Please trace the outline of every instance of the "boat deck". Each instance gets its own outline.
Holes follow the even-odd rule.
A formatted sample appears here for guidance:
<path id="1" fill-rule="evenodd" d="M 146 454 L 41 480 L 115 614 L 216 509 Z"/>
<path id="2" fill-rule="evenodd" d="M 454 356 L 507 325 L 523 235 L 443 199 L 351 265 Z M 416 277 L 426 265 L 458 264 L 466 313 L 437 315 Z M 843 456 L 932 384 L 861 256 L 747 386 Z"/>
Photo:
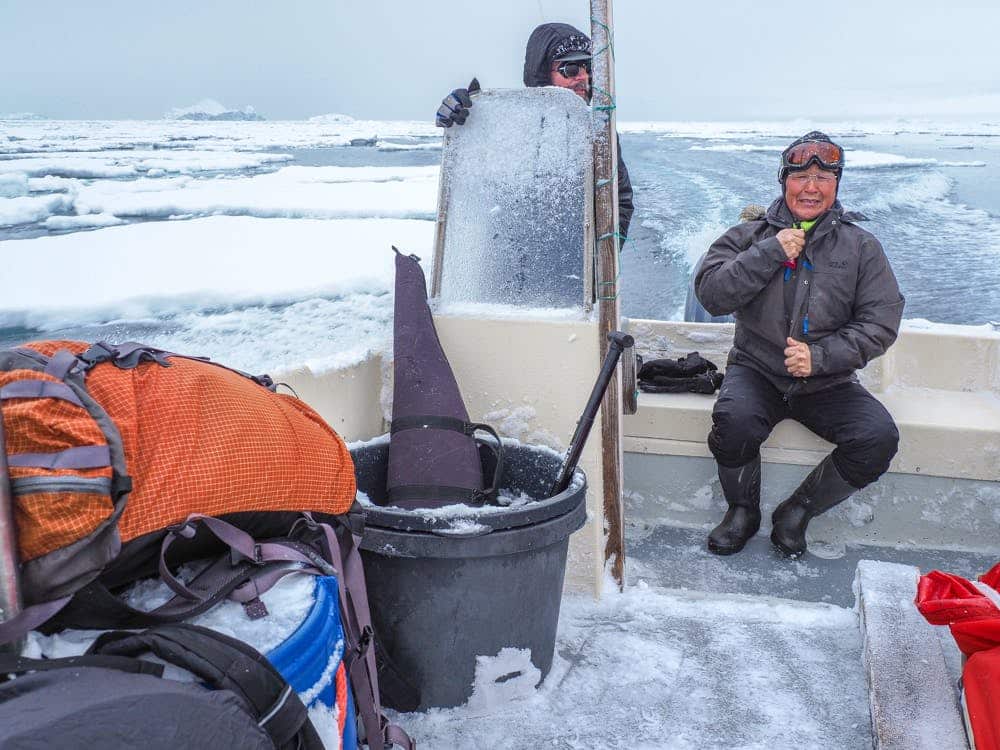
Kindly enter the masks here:
<path id="1" fill-rule="evenodd" d="M 929 549 L 839 544 L 810 544 L 809 552 L 799 560 L 787 560 L 779 555 L 762 531 L 739 554 L 722 557 L 709 553 L 704 545 L 707 531 L 664 526 L 630 530 L 628 551 L 631 580 L 644 579 L 664 587 L 723 594 L 727 593 L 772 596 L 807 602 L 820 602 L 850 608 L 855 604 L 854 579 L 859 560 L 873 560 L 915 566 L 923 572 L 937 569 L 971 578 L 981 575 L 997 562 L 995 555 Z"/>
<path id="2" fill-rule="evenodd" d="M 636 584 L 621 595 L 607 594 L 598 602 L 583 594 L 564 597 L 553 669 L 537 691 L 529 678 L 480 687 L 466 706 L 399 717 L 420 747 L 442 750 L 455 747 L 576 750 L 600 748 L 692 750 L 710 748 L 830 748 L 867 750 L 872 747 L 867 688 L 860 657 L 861 639 L 855 612 L 832 605 L 762 597 L 709 595 Z"/>
<path id="3" fill-rule="evenodd" d="M 493 682 L 491 676 L 518 672 L 515 654 L 477 675 L 477 691 L 466 706 L 398 717 L 423 747 L 555 748 L 559 750 L 601 748 L 696 749 L 737 748 L 866 750 L 942 746 L 934 728 L 925 732 L 916 722 L 905 722 L 906 735 L 894 739 L 892 710 L 901 694 L 910 711 L 914 686 L 924 685 L 928 701 L 954 702 L 960 657 L 946 629 L 925 627 L 916 614 L 905 628 L 898 612 L 879 609 L 905 604 L 896 590 L 916 572 L 937 568 L 973 577 L 996 562 L 990 556 L 934 550 L 820 545 L 798 562 L 777 557 L 765 535 L 758 536 L 738 555 L 720 558 L 705 551 L 703 530 L 633 524 L 628 529 L 629 585 L 622 595 L 610 586 L 599 602 L 586 595 L 564 596 L 553 670 L 536 691 L 530 671 L 506 681 Z M 937 674 L 899 674 L 908 664 L 901 656 L 911 644 L 908 638 L 941 643 Z M 862 628 L 855 599 L 858 562 L 876 560 L 897 565 L 864 564 L 868 581 L 867 625 Z M 876 742 L 870 715 L 875 703 L 885 723 Z M 965 735 L 955 710 L 949 730 L 962 741 Z M 866 670 L 875 672 L 871 688 Z"/>

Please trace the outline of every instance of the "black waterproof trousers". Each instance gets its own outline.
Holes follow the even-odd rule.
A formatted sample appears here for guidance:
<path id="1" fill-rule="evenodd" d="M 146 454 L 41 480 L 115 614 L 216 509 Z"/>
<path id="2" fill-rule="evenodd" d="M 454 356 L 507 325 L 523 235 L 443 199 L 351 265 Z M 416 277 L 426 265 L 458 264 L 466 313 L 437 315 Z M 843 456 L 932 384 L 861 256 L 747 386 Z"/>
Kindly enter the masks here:
<path id="1" fill-rule="evenodd" d="M 787 418 L 797 421 L 819 436 L 837 446 L 832 455 L 834 465 L 845 480 L 859 489 L 873 482 L 886 472 L 898 446 L 899 434 L 894 421 L 883 405 L 858 383 L 846 382 L 814 393 L 786 396 L 763 375 L 746 366 L 731 364 L 727 369 L 713 412 L 713 426 L 708 438 L 708 446 L 720 465 L 733 468 L 745 465 L 758 455 L 760 447 L 780 421 Z"/>

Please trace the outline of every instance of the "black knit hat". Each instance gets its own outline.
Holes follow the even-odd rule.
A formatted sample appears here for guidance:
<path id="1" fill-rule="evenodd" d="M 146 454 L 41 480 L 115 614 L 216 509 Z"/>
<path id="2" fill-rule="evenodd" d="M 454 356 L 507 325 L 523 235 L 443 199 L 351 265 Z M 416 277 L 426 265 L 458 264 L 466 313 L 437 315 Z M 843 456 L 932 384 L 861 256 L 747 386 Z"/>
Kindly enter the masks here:
<path id="1" fill-rule="evenodd" d="M 549 52 L 552 60 L 566 61 L 590 59 L 592 55 L 591 52 L 591 42 L 589 38 L 582 34 L 571 34 L 554 45 Z"/>
<path id="2" fill-rule="evenodd" d="M 784 189 L 787 176 L 790 172 L 801 171 L 808 168 L 811 163 L 813 163 L 813 159 L 811 159 L 801 166 L 795 166 L 787 165 L 785 161 L 785 155 L 793 148 L 803 143 L 812 142 L 816 142 L 829 143 L 838 147 L 843 154 L 843 148 L 837 144 L 824 133 L 820 131 L 811 131 L 792 142 L 782 153 L 782 160 L 779 172 L 778 179 Z M 830 170 L 836 174 L 838 190 L 843 171 L 843 165 L 841 162 L 841 166 L 834 170 Z M 825 169 L 821 164 L 820 166 Z"/>

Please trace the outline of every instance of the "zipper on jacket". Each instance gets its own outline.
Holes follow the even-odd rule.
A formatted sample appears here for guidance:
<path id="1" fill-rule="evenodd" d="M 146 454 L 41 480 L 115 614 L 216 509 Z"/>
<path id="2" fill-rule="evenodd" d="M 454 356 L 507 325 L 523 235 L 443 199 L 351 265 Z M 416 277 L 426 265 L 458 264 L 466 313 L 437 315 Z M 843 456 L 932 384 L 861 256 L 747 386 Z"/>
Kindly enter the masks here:
<path id="1" fill-rule="evenodd" d="M 794 380 L 791 384 L 785 391 L 782 396 L 782 400 L 787 404 L 789 404 L 792 393 L 799 384 L 799 380 Z"/>
<path id="2" fill-rule="evenodd" d="M 795 317 L 793 314 L 788 320 L 788 337 L 798 339 L 799 332 L 804 340 L 808 339 L 809 331 L 809 324 L 808 313 L 812 290 L 810 282 L 810 278 L 803 278 L 801 282 L 806 288 L 802 308 L 802 318 L 801 331 L 797 330 Z M 813 271 L 813 266 L 807 259 L 803 258 L 798 271 L 801 274 L 805 275 L 806 270 Z"/>
<path id="3" fill-rule="evenodd" d="M 803 279 L 803 285 L 807 286 L 805 297 L 803 304 L 802 317 L 802 332 L 804 341 L 808 339 L 809 331 L 809 318 L 808 316 L 812 290 L 812 285 L 810 285 L 811 273 L 809 278 Z M 803 258 L 803 272 L 807 271 L 813 271 L 813 265 L 807 260 Z"/>
<path id="4" fill-rule="evenodd" d="M 68 493 L 75 492 L 87 494 L 111 494 L 111 479 L 105 477 L 31 476 L 14 479 L 11 483 L 13 495 L 18 496 L 39 493 Z"/>

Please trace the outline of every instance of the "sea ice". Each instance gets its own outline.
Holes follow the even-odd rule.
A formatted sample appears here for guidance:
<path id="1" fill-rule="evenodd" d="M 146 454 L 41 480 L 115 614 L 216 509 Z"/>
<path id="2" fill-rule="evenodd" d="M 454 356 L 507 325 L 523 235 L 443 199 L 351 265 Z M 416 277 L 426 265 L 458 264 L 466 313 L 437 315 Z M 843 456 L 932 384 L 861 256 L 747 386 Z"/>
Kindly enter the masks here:
<path id="1" fill-rule="evenodd" d="M 70 199 L 61 195 L 31 196 L 24 196 L 12 198 L 0 198 L 0 227 L 13 226 L 32 223 L 45 219 L 56 212 L 69 210 L 72 204 Z"/>
<path id="2" fill-rule="evenodd" d="M 16 172 L 0 174 L 0 198 L 14 198 L 23 196 L 27 194 L 29 190 L 28 179 L 24 173 Z"/>
<path id="3" fill-rule="evenodd" d="M 129 331 L 138 326 L 148 343 L 175 351 L 208 355 L 233 366 L 254 371 L 274 371 L 307 364 L 317 371 L 354 364 L 382 346 L 392 330 L 393 245 L 422 257 L 429 269 L 434 229 L 432 221 L 356 219 L 321 221 L 218 216 L 186 221 L 137 224 L 31 240 L 32 253 L 13 252 L 19 240 L 0 241 L 0 250 L 9 278 L 46 278 L 45 285 L 8 285 L 0 301 L 0 326 L 47 330 L 116 321 L 120 336 L 137 337 Z M 149 320 L 170 321 L 150 329 Z"/>
<path id="4" fill-rule="evenodd" d="M 75 201 L 77 213 L 104 212 L 120 217 L 165 218 L 176 215 L 204 216 L 222 214 L 290 218 L 415 218 L 432 220 L 436 217 L 437 167 L 378 168 L 308 167 L 293 166 L 281 169 L 275 173 L 218 180 L 142 180 L 134 187 L 111 181 L 101 181 L 79 188 Z"/>

